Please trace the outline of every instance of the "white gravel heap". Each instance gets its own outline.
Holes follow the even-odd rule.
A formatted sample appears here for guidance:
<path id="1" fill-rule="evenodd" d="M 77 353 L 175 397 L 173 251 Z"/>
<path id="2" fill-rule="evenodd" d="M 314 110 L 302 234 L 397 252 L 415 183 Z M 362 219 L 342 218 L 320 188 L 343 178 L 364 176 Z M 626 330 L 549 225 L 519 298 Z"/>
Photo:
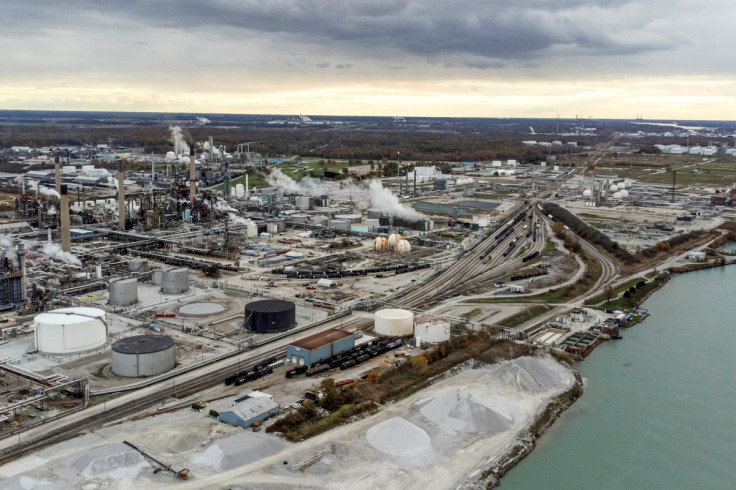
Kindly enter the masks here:
<path id="1" fill-rule="evenodd" d="M 509 400 L 482 396 L 457 388 L 450 388 L 436 395 L 421 400 L 416 404 L 420 409 L 420 413 L 433 422 L 442 427 L 457 431 L 470 432 L 496 433 L 505 431 L 511 428 L 516 420 L 520 419 L 522 415 L 519 408 Z"/>
<path id="2" fill-rule="evenodd" d="M 424 430 L 401 417 L 394 417 L 372 427 L 367 432 L 367 440 L 373 447 L 386 454 L 403 457 L 408 456 L 431 449 L 431 441 L 429 435 Z"/>
<path id="3" fill-rule="evenodd" d="M 122 443 L 116 443 L 95 447 L 79 455 L 71 462 L 70 467 L 87 479 L 111 479 L 131 481 L 150 465 L 137 451 Z"/>
<path id="4" fill-rule="evenodd" d="M 490 382 L 495 381 L 511 390 L 529 394 L 540 394 L 559 387 L 562 383 L 562 378 L 554 369 L 556 365 L 549 365 L 556 362 L 550 359 L 541 359 L 534 357 L 521 357 L 504 363 L 489 373 L 490 378 L 483 381 Z"/>
<path id="5" fill-rule="evenodd" d="M 236 434 L 218 441 L 208 447 L 205 451 L 193 455 L 190 460 L 193 464 L 212 468 L 218 470 L 230 470 L 253 462 L 276 453 L 283 449 L 285 444 L 274 437 L 265 434 L 255 433 L 249 431 Z"/>

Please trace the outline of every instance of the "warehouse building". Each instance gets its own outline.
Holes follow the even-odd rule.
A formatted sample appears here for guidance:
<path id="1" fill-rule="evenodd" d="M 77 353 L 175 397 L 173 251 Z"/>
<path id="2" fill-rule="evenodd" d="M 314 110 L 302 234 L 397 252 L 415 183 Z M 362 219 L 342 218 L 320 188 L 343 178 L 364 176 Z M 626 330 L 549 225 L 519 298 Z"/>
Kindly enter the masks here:
<path id="1" fill-rule="evenodd" d="M 291 362 L 296 365 L 314 365 L 326 359 L 352 349 L 355 345 L 355 335 L 346 331 L 337 329 L 329 329 L 302 339 L 287 345 L 287 362 Z"/>
<path id="2" fill-rule="evenodd" d="M 264 420 L 280 411 L 279 405 L 274 401 L 272 396 L 265 393 L 252 391 L 245 396 L 234 401 L 232 409 L 227 411 L 220 412 L 218 418 L 221 421 L 238 427 L 247 428 L 256 423 Z"/>

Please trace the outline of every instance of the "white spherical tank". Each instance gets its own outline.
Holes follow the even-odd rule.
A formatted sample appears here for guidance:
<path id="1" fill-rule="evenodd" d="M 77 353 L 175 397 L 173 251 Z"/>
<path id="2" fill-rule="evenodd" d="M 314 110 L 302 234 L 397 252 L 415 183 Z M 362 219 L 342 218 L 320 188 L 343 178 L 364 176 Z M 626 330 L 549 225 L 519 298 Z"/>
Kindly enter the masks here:
<path id="1" fill-rule="evenodd" d="M 394 249 L 399 241 L 403 238 L 402 237 L 399 233 L 394 233 L 388 236 L 388 243 L 390 248 Z"/>
<path id="2" fill-rule="evenodd" d="M 99 308 L 79 307 L 65 308 L 39 314 L 34 319 L 35 341 L 36 349 L 41 352 L 60 355 L 81 352 L 94 349 L 104 345 L 107 337 L 107 325 L 105 321 L 105 312 Z"/>
<path id="3" fill-rule="evenodd" d="M 587 189 L 583 191 L 583 197 L 590 198 L 592 195 L 592 190 L 588 189 Z"/>
<path id="4" fill-rule="evenodd" d="M 411 311 L 399 309 L 384 309 L 376 312 L 375 317 L 374 330 L 380 335 L 403 336 L 413 335 L 413 326 L 414 315 Z"/>
<path id="5" fill-rule="evenodd" d="M 627 198 L 629 196 L 629 192 L 625 189 L 622 190 L 618 192 L 620 193 L 622 198 Z"/>
<path id="6" fill-rule="evenodd" d="M 386 237 L 378 236 L 374 241 L 374 250 L 378 252 L 387 252 L 389 249 L 389 243 L 387 238 Z"/>
<path id="7" fill-rule="evenodd" d="M 411 247 L 410 243 L 406 240 L 402 239 L 397 243 L 396 248 L 396 252 L 400 254 L 406 254 L 410 252 L 411 248 Z"/>
<path id="8" fill-rule="evenodd" d="M 633 183 L 629 180 L 625 180 L 624 185 L 626 189 L 631 188 L 632 184 Z"/>
<path id="9" fill-rule="evenodd" d="M 616 184 L 612 184 L 609 188 L 609 189 L 611 192 L 615 192 L 618 191 L 618 186 Z"/>
<path id="10" fill-rule="evenodd" d="M 188 268 L 172 268 L 167 270 L 163 271 L 162 282 L 162 292 L 168 294 L 179 294 L 188 291 L 189 284 L 188 283 Z"/>
<path id="11" fill-rule="evenodd" d="M 619 200 L 623 197 L 622 196 L 621 192 L 615 192 L 612 197 L 615 200 Z"/>
<path id="12" fill-rule="evenodd" d="M 420 338 L 422 341 L 430 343 L 437 343 L 449 340 L 451 327 L 450 322 L 443 319 L 425 319 L 427 318 L 418 320 L 414 330 L 414 336 Z"/>

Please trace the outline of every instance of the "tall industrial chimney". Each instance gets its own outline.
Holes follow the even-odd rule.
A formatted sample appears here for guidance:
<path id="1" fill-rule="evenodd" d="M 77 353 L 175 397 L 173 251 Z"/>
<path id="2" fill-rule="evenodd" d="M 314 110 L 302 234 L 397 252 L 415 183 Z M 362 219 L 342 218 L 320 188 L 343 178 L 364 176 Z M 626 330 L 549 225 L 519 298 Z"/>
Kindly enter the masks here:
<path id="1" fill-rule="evenodd" d="M 17 244 L 17 251 L 16 251 L 20 269 L 22 273 L 21 282 L 21 295 L 23 301 L 25 302 L 27 298 L 27 294 L 26 263 L 26 256 L 27 252 L 23 243 Z"/>
<path id="2" fill-rule="evenodd" d="M 55 159 L 55 188 L 56 192 L 60 194 L 61 178 L 61 173 L 60 158 L 58 154 Z"/>
<path id="3" fill-rule="evenodd" d="M 196 199 L 196 175 L 195 156 L 194 143 L 190 147 L 190 179 L 189 177 L 190 185 L 190 198 L 192 207 L 193 209 Z"/>
<path id="4" fill-rule="evenodd" d="M 126 208 L 125 203 L 124 180 L 124 173 L 122 163 L 121 163 L 119 168 L 118 177 L 118 207 L 119 223 L 119 227 L 121 231 L 125 231 L 125 226 Z"/>
<path id="5" fill-rule="evenodd" d="M 61 246 L 63 251 L 67 252 L 71 252 L 70 221 L 69 210 L 68 185 L 60 185 L 60 196 L 61 240 Z"/>

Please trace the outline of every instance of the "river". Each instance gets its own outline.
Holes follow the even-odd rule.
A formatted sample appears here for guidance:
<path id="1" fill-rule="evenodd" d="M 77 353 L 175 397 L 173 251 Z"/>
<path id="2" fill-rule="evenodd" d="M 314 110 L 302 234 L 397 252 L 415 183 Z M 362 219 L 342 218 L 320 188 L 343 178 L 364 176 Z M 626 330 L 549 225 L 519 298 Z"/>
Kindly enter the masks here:
<path id="1" fill-rule="evenodd" d="M 501 480 L 501 489 L 621 489 L 644 488 L 730 488 L 736 485 L 736 466 L 734 462 L 736 435 L 736 304 L 731 286 L 736 285 L 736 266 L 729 266 L 678 275 L 642 305 L 652 314 L 644 322 L 623 331 L 623 340 L 607 342 L 596 349 L 579 367 L 587 383 L 584 395 L 568 410 L 538 442 L 538 447 Z"/>

